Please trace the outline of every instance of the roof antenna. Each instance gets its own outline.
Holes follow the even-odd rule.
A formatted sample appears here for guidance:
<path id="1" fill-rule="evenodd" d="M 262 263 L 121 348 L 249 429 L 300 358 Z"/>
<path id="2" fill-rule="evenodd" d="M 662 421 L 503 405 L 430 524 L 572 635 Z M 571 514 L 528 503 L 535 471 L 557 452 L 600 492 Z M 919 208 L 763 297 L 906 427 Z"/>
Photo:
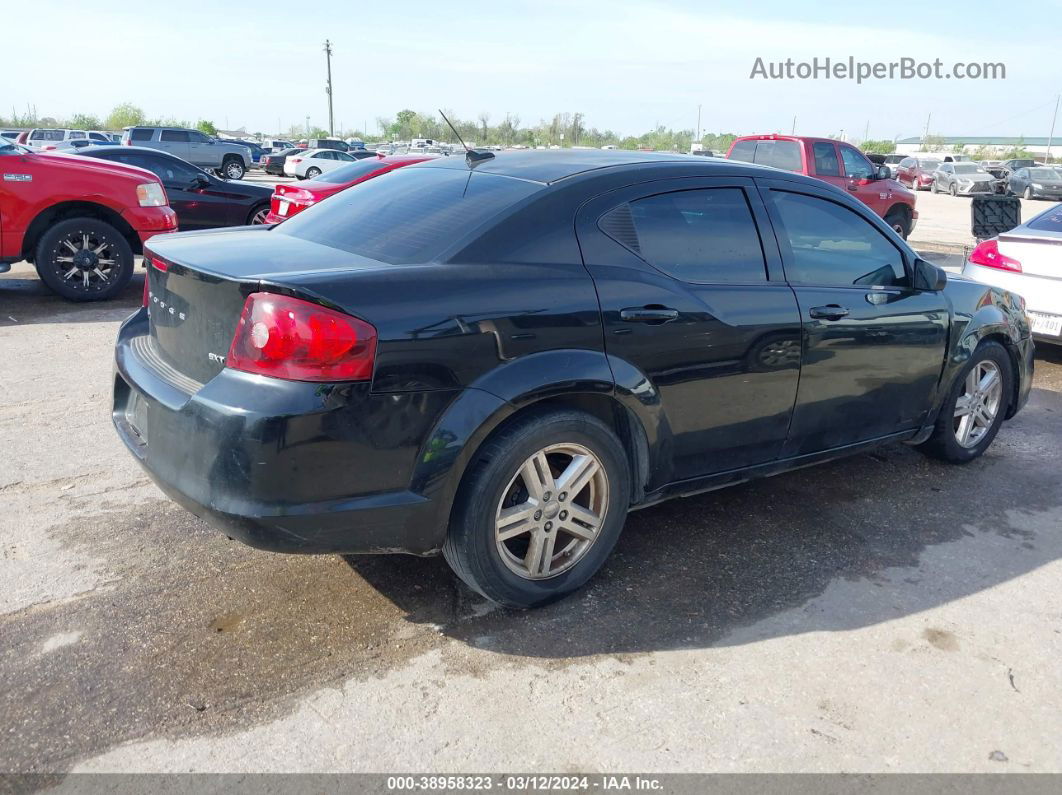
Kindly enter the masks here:
<path id="1" fill-rule="evenodd" d="M 454 133 L 466 151 L 466 162 L 469 168 L 473 168 L 481 162 L 494 158 L 494 154 L 488 151 L 484 152 L 480 152 L 469 148 L 460 135 L 456 128 L 446 116 L 440 108 L 439 110 L 440 115 Z"/>

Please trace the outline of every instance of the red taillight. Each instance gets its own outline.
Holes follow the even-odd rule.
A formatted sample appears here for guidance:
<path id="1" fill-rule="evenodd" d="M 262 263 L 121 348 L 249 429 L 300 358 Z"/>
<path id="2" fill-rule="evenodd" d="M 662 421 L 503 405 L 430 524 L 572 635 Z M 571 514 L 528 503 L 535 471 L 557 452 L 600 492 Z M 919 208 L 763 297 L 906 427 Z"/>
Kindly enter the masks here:
<path id="1" fill-rule="evenodd" d="M 1021 273 L 1022 269 L 1021 263 L 1017 260 L 1000 253 L 998 249 L 998 242 L 994 238 L 978 244 L 970 253 L 968 261 L 974 264 L 1006 271 Z"/>
<path id="2" fill-rule="evenodd" d="M 149 257 L 150 264 L 158 270 L 162 272 L 168 271 L 168 263 L 162 260 L 158 259 L 154 257 Z"/>
<path id="3" fill-rule="evenodd" d="M 132 146 L 132 140 L 128 138 L 125 139 L 121 141 L 123 145 Z"/>
<path id="4" fill-rule="evenodd" d="M 227 366 L 234 369 L 291 380 L 308 381 L 362 381 L 371 378 L 375 358 L 377 335 L 374 327 L 359 319 L 310 302 L 282 295 L 258 292 L 247 297 L 226 361 Z"/>

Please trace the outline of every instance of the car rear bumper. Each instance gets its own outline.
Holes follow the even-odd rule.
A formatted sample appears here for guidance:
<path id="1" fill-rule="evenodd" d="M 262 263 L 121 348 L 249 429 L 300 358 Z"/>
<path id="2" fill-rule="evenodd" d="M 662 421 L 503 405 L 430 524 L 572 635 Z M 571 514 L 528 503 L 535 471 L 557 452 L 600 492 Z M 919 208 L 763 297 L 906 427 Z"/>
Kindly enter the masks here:
<path id="1" fill-rule="evenodd" d="M 173 500 L 234 538 L 261 549 L 292 553 L 355 553 L 400 552 L 426 555 L 437 551 L 445 530 L 445 515 L 432 500 L 410 489 L 411 478 L 436 420 L 457 395 L 456 391 L 396 395 L 371 393 L 368 384 L 326 384 L 286 381 L 225 369 L 207 383 L 200 386 L 153 358 L 147 348 L 147 313 L 141 310 L 123 324 L 116 348 L 112 418 L 118 434 L 156 484 Z"/>

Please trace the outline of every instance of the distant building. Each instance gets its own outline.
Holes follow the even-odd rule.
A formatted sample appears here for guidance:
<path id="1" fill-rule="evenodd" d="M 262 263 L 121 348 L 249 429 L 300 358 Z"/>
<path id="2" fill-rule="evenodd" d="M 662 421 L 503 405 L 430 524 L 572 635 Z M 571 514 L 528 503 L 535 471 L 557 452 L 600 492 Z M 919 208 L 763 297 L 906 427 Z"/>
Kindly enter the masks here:
<path id="1" fill-rule="evenodd" d="M 971 137 L 951 136 L 949 137 L 934 137 L 937 143 L 943 142 L 941 151 L 953 151 L 955 146 L 961 145 L 963 152 L 973 153 L 982 147 L 999 154 L 1019 146 L 1035 155 L 1047 155 L 1048 138 L 1044 137 L 1025 138 L 1021 137 L 1011 137 L 975 136 Z M 922 137 L 911 137 L 896 141 L 896 154 L 909 154 L 924 151 L 923 141 Z M 1051 148 L 1054 158 L 1062 154 L 1062 136 L 1052 140 Z"/>

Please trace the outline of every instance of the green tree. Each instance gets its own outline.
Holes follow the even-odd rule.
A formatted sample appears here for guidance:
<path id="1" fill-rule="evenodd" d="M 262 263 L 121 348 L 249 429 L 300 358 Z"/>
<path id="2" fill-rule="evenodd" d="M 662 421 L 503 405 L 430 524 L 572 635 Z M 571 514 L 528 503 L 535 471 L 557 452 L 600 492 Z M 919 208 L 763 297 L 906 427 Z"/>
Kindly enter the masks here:
<path id="1" fill-rule="evenodd" d="M 926 151 L 931 152 L 942 152 L 946 144 L 945 138 L 935 135 L 930 135 L 925 138 L 924 145 Z"/>
<path id="2" fill-rule="evenodd" d="M 1014 146 L 1006 151 L 1003 156 L 1003 159 L 1032 158 L 1034 156 L 1025 148 L 1025 144 L 1023 136 L 1018 138 L 1018 140 Z"/>
<path id="3" fill-rule="evenodd" d="M 69 124 L 71 128 L 83 130 L 99 130 L 103 126 L 99 118 L 91 114 L 78 113 L 71 117 Z"/>
<path id="4" fill-rule="evenodd" d="M 145 119 L 143 111 L 138 107 L 130 103 L 123 103 L 114 107 L 105 122 L 106 129 L 118 131 L 125 127 L 139 125 L 144 123 Z"/>
<path id="5" fill-rule="evenodd" d="M 204 133 L 213 137 L 217 136 L 218 130 L 212 121 L 206 120 L 199 120 L 196 125 L 196 129 Z"/>
<path id="6" fill-rule="evenodd" d="M 863 141 L 861 149 L 865 152 L 879 154 L 890 154 L 894 152 L 896 147 L 894 141 L 870 139 Z"/>

